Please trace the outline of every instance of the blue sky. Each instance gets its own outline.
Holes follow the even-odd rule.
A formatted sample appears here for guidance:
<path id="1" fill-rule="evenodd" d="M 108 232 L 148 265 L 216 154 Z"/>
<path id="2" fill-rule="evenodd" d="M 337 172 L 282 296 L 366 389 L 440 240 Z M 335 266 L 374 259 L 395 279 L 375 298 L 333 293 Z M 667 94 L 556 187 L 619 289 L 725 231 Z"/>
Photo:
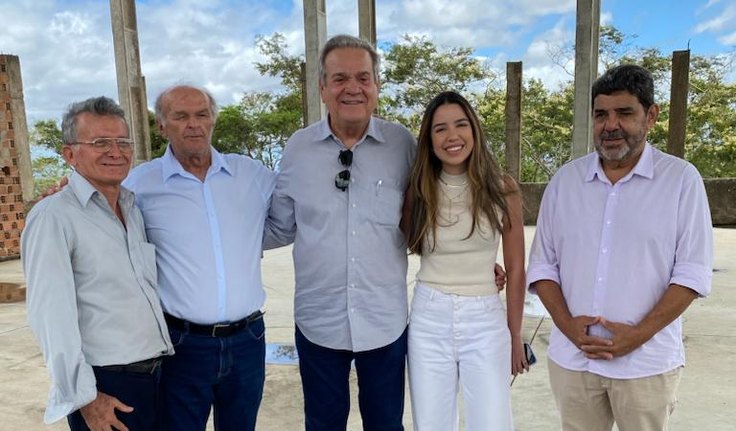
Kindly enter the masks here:
<path id="1" fill-rule="evenodd" d="M 138 0 L 137 5 L 139 37 L 143 72 L 146 78 L 149 104 L 161 90 L 173 84 L 185 82 L 206 86 L 223 105 L 237 102 L 245 91 L 278 89 L 278 80 L 258 75 L 252 63 L 264 60 L 254 47 L 256 34 L 284 33 L 292 54 L 304 52 L 302 0 Z M 108 0 L 0 0 L 0 53 L 20 55 L 29 128 L 36 119 L 57 118 L 70 102 L 97 95 L 117 96 Z M 425 35 L 440 46 L 469 46 L 492 67 L 503 73 L 506 61 L 524 61 L 524 78 L 540 78 L 551 88 L 570 76 L 550 59 L 549 50 L 573 45 L 576 0 L 376 0 L 377 30 L 379 46 L 398 41 L 403 34 Z M 659 48 L 664 54 L 690 46 L 693 55 L 733 55 L 736 50 L 736 0 L 602 0 L 601 22 L 615 26 L 628 35 L 638 35 L 632 41 L 635 46 Z M 327 34 L 357 34 L 357 0 L 327 0 Z M 736 79 L 736 71 L 728 79 Z"/>

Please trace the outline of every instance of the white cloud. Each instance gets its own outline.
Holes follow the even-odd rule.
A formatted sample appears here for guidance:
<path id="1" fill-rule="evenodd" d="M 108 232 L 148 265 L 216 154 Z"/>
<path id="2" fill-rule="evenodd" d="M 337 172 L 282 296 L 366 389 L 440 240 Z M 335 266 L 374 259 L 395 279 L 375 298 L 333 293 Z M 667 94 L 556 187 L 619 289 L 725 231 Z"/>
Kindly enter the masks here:
<path id="1" fill-rule="evenodd" d="M 711 0 L 703 9 L 711 9 L 711 18 L 700 22 L 694 27 L 694 33 L 697 34 L 708 32 L 715 34 L 721 44 L 734 46 L 736 43 L 736 3 L 730 3 L 724 6 L 719 10 L 715 5 L 719 3 L 719 0 Z"/>

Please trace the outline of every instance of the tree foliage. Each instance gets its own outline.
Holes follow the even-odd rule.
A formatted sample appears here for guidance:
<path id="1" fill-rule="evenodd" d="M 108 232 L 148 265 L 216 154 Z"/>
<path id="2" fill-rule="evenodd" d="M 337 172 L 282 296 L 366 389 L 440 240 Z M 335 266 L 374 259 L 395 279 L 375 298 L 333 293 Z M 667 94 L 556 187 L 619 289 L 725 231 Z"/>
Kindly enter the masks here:
<path id="1" fill-rule="evenodd" d="M 69 174 L 71 170 L 62 158 L 61 153 L 63 142 L 62 133 L 58 125 L 54 120 L 49 119 L 35 122 L 30 133 L 30 139 L 32 158 L 32 169 L 34 180 L 34 196 L 38 196 L 42 192 L 46 190 L 59 180 L 60 178 Z"/>
<path id="2" fill-rule="evenodd" d="M 56 121 L 49 119 L 36 121 L 31 132 L 31 140 L 33 144 L 46 148 L 54 152 L 60 156 L 63 143 L 63 138 L 62 133 Z"/>
<path id="3" fill-rule="evenodd" d="M 485 89 L 496 76 L 494 71 L 473 55 L 473 49 L 468 47 L 439 47 L 426 37 L 404 35 L 398 43 L 387 45 L 383 61 L 384 67 L 381 80 L 384 95 L 381 99 L 381 114 L 406 124 L 413 129 L 418 126 L 422 109 L 440 91 L 453 90 L 464 93 L 479 89 Z"/>
<path id="4" fill-rule="evenodd" d="M 303 57 L 288 55 L 284 36 L 277 32 L 270 37 L 258 36 L 256 44 L 261 54 L 268 58 L 266 62 L 254 64 L 261 74 L 280 77 L 283 90 L 279 92 L 252 91 L 244 93 L 240 103 L 221 107 L 213 137 L 213 144 L 219 151 L 245 154 L 264 163 L 267 167 L 274 168 L 278 162 L 287 140 L 294 132 L 303 126 L 302 101 L 302 80 L 301 73 Z"/>

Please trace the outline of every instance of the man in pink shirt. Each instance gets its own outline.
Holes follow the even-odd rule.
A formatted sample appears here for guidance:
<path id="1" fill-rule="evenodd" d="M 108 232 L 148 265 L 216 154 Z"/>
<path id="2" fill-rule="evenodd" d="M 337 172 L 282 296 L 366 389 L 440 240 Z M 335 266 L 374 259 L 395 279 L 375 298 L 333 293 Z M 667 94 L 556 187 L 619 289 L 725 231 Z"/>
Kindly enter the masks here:
<path id="1" fill-rule="evenodd" d="M 537 293 L 555 322 L 548 349 L 550 382 L 561 417 L 563 430 L 610 431 L 615 421 L 620 431 L 665 430 L 676 401 L 676 391 L 685 361 L 680 317 L 694 299 L 705 296 L 711 291 L 712 261 L 712 223 L 702 178 L 692 164 L 658 150 L 647 142 L 647 134 L 657 120 L 660 108 L 654 102 L 654 84 L 650 72 L 638 66 L 624 65 L 610 69 L 594 83 L 592 90 L 595 152 L 564 165 L 551 180 L 543 197 L 528 266 L 529 291 Z"/>

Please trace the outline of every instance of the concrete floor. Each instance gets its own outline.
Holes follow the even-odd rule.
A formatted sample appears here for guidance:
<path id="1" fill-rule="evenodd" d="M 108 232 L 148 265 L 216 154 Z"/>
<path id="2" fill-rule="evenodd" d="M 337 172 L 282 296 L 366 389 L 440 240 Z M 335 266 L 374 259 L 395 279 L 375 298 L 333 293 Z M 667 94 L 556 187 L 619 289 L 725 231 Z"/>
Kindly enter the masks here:
<path id="1" fill-rule="evenodd" d="M 736 229 L 718 229 L 714 230 L 715 246 L 715 267 L 712 296 L 698 300 L 685 313 L 684 333 L 687 356 L 687 363 L 679 391 L 679 403 L 672 418 L 671 429 L 675 431 L 705 430 L 710 431 L 736 430 L 736 334 L 736 282 L 732 277 L 736 275 Z M 42 419 L 48 387 L 48 376 L 39 350 L 27 325 L 25 303 L 0 304 L 0 430 L 12 431 L 68 429 L 63 421 L 49 426 L 43 425 Z M 516 430 L 559 430 L 557 414 L 547 380 L 546 349 L 551 322 L 545 318 L 533 343 L 538 360 L 532 371 L 519 377 L 512 388 L 513 405 Z M 267 342 L 293 344 L 293 272 L 290 248 L 266 252 L 263 262 L 264 282 L 268 296 L 266 307 Z M 285 431 L 303 429 L 302 399 L 298 370 L 294 365 L 267 365 L 266 387 L 259 417 L 258 430 Z M 24 283 L 19 260 L 0 262 L 0 282 Z M 350 430 L 361 430 L 353 375 L 353 399 L 349 425 Z M 539 323 L 540 317 L 527 316 L 524 323 L 524 335 L 528 340 Z M 411 412 L 407 393 L 404 425 L 411 430 Z M 418 260 L 411 258 L 408 279 L 412 280 L 418 267 Z M 533 227 L 526 228 L 527 245 L 531 243 Z"/>

